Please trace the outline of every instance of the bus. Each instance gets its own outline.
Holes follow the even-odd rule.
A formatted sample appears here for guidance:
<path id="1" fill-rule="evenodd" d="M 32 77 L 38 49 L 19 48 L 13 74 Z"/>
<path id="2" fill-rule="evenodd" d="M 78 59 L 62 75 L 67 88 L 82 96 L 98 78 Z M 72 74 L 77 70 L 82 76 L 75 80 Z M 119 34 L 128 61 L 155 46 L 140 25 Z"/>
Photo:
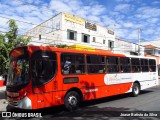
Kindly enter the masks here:
<path id="1" fill-rule="evenodd" d="M 63 105 L 69 110 L 74 110 L 78 108 L 81 102 L 120 94 L 128 93 L 132 93 L 133 96 L 137 96 L 140 94 L 140 90 L 142 90 L 158 85 L 158 75 L 156 63 L 156 60 L 153 58 L 112 53 L 111 51 L 99 50 L 92 51 L 82 50 L 78 50 L 66 48 L 60 48 L 45 46 L 25 46 L 21 47 L 14 48 L 10 53 L 10 64 L 6 86 L 8 105 L 15 108 L 26 109 L 37 109 L 54 106 Z"/>

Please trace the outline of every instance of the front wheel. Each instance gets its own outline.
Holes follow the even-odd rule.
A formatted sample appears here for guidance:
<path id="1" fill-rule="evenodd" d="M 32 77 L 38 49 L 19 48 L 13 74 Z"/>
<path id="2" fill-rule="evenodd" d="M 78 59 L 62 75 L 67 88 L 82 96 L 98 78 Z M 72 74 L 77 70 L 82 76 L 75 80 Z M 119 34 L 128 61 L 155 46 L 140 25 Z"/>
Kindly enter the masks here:
<path id="1" fill-rule="evenodd" d="M 138 83 L 134 83 L 132 89 L 132 96 L 136 97 L 137 96 L 140 94 L 140 87 Z"/>
<path id="2" fill-rule="evenodd" d="M 70 91 L 70 93 L 69 91 L 65 97 L 64 103 L 67 110 L 72 111 L 78 108 L 80 103 L 80 97 L 78 93 L 74 91 Z"/>

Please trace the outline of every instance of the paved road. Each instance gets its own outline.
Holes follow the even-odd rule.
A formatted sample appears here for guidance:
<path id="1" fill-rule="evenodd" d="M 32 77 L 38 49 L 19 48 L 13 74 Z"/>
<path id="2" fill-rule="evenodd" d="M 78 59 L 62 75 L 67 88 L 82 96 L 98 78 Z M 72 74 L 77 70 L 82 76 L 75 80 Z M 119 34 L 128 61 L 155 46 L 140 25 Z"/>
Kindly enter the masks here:
<path id="1" fill-rule="evenodd" d="M 54 119 L 67 119 L 72 120 L 72 119 L 76 120 L 91 119 L 108 119 L 110 116 L 110 119 L 116 120 L 120 119 L 123 120 L 134 119 L 131 117 L 114 117 L 113 119 L 113 116 L 118 116 L 122 113 L 126 115 L 129 114 L 133 113 L 135 115 L 139 115 L 139 117 L 136 116 L 136 119 L 142 120 L 146 120 L 146 119 L 150 120 L 155 119 L 153 120 L 158 120 L 160 119 L 160 86 L 156 86 L 158 87 L 151 88 L 141 92 L 141 93 L 142 94 L 137 97 L 132 97 L 128 94 L 121 95 L 110 97 L 105 98 L 91 101 L 84 102 L 79 109 L 73 112 L 66 112 L 63 106 L 55 107 L 44 109 L 37 111 L 32 111 L 34 112 L 38 112 L 42 113 L 42 118 L 48 118 L 57 117 Z M 147 114 L 151 116 L 153 117 L 141 117 L 141 115 L 147 115 Z M 2 105 L 4 98 L 3 100 L 4 96 L 1 96 L 1 105 Z M 0 110 L 5 110 L 5 108 L 0 107 Z M 7 106 L 6 105 L 5 103 L 3 107 Z M 23 111 L 19 111 L 17 112 L 21 112 Z M 159 111 L 159 112 L 155 112 L 155 111 Z M 1 95 L 2 93 L 2 92 L 0 93 Z"/>

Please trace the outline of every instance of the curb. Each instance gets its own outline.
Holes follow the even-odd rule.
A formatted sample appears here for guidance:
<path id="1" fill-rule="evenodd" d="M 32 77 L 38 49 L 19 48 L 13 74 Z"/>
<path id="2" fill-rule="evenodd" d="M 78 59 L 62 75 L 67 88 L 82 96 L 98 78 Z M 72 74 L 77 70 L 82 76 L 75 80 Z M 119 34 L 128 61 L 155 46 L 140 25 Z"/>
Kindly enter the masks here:
<path id="1" fill-rule="evenodd" d="M 6 86 L 2 86 L 1 88 L 0 86 L 0 92 L 3 91 L 7 90 L 6 89 Z"/>

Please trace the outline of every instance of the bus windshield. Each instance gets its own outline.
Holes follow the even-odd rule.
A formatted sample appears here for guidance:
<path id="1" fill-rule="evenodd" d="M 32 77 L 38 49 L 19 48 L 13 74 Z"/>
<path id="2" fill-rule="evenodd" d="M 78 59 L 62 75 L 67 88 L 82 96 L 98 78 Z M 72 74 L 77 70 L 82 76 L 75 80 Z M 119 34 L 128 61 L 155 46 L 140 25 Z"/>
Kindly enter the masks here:
<path id="1" fill-rule="evenodd" d="M 9 68 L 8 78 L 7 81 L 7 85 L 18 85 L 27 84 L 29 81 L 29 61 L 26 59 L 13 59 L 15 60 L 11 60 Z"/>
<path id="2" fill-rule="evenodd" d="M 28 52 L 26 48 L 27 47 L 22 47 L 24 48 L 17 48 L 11 51 L 10 56 L 10 61 L 8 75 L 7 84 L 5 85 L 10 86 L 16 86 L 27 85 L 25 84 L 29 83 L 29 63 Z"/>

